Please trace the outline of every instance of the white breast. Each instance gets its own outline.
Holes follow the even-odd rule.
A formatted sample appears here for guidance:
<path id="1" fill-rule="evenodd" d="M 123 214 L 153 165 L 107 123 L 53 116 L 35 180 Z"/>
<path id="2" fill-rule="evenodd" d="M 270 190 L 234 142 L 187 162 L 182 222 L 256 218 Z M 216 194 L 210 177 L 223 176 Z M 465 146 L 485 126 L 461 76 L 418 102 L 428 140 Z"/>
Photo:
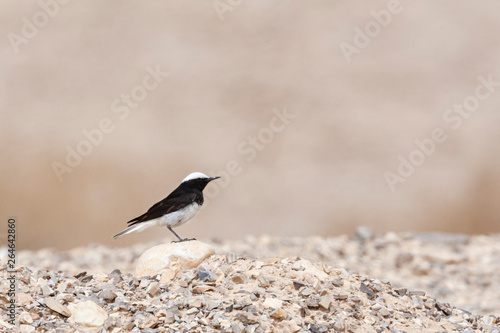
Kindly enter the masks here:
<path id="1" fill-rule="evenodd" d="M 200 208 L 198 204 L 193 202 L 193 203 L 187 206 L 180 210 L 168 214 L 163 216 L 159 220 L 159 225 L 165 226 L 176 227 L 181 225 L 188 221 L 197 214 Z"/>

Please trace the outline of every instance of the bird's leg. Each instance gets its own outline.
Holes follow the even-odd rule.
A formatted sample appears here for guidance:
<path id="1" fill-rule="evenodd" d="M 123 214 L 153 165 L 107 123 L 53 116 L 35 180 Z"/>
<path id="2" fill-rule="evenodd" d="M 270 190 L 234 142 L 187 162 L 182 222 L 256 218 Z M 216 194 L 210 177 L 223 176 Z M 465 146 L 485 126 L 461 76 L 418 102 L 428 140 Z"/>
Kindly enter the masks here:
<path id="1" fill-rule="evenodd" d="M 172 241 L 172 243 L 175 243 L 187 241 L 196 240 L 195 238 L 187 239 L 189 238 L 183 238 L 185 239 L 180 238 L 178 234 L 175 231 L 174 233 L 173 229 L 169 226 L 166 227 L 178 238 L 178 241 Z"/>
<path id="2" fill-rule="evenodd" d="M 167 225 L 167 227 L 178 239 L 178 241 L 172 241 L 175 242 L 181 242 L 184 240 L 180 238 L 178 234 L 174 231 L 173 230 L 170 226 Z"/>

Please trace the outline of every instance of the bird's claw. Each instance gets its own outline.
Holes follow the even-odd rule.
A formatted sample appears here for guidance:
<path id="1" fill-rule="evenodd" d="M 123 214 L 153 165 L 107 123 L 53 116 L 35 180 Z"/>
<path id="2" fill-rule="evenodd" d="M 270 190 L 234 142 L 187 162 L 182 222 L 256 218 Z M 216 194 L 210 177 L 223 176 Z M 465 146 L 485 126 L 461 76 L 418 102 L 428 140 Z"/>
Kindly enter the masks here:
<path id="1" fill-rule="evenodd" d="M 175 241 L 175 240 L 171 242 L 174 243 L 178 243 L 188 241 L 192 241 L 197 239 L 194 238 L 186 238 L 182 239 Z"/>

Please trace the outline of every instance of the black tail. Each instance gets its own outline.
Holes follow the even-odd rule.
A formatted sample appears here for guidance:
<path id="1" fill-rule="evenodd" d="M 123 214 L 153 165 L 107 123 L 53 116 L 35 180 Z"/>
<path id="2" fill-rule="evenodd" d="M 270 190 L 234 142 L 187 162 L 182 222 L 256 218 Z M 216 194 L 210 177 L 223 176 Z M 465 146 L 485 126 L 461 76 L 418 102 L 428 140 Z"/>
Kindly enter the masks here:
<path id="1" fill-rule="evenodd" d="M 147 213 L 144 214 L 133 219 L 127 222 L 128 225 L 130 226 L 134 225 L 143 221 L 146 216 Z"/>

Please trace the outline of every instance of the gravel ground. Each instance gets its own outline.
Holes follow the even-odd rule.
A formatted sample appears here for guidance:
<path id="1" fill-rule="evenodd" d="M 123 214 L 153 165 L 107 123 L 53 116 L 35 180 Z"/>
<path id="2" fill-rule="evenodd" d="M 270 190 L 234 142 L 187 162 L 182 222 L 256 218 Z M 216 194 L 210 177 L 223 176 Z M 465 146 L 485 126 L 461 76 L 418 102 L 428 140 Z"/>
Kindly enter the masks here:
<path id="1" fill-rule="evenodd" d="M 18 316 L 21 332 L 177 332 L 272 332 L 423 332 L 500 332 L 500 235 L 478 236 L 415 233 L 375 235 L 368 229 L 360 228 L 355 235 L 329 238 L 311 237 L 305 238 L 248 237 L 240 241 L 210 241 L 218 250 L 218 254 L 206 260 L 197 268 L 187 270 L 171 279 L 158 276 L 136 279 L 132 276 L 137 258 L 146 250 L 159 243 L 140 244 L 124 249 L 97 245 L 60 252 L 48 250 L 18 252 L 18 261 L 21 265 L 18 275 Z M 6 310 L 8 288 L 6 267 L 2 262 L 0 290 L 0 307 Z M 0 323 L 0 327 L 10 328 L 5 310 Z"/>

